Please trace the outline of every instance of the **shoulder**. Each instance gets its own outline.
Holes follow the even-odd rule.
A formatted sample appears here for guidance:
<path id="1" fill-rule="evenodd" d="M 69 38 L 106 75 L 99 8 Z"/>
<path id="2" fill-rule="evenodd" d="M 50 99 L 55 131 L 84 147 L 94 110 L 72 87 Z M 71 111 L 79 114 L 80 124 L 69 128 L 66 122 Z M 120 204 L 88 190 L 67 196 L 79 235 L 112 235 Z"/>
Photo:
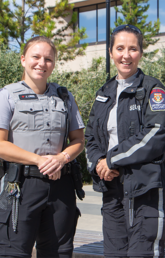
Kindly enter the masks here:
<path id="1" fill-rule="evenodd" d="M 144 76 L 144 81 L 143 79 L 144 87 L 146 87 L 144 86 L 152 88 L 155 87 L 160 87 L 164 89 L 165 91 L 165 86 L 156 78 L 151 76 L 145 75 Z"/>
<path id="2" fill-rule="evenodd" d="M 10 94 L 8 90 L 6 90 L 8 89 L 4 87 L 0 89 L 0 98 L 9 99 L 10 98 Z"/>
<path id="3" fill-rule="evenodd" d="M 24 87 L 22 83 L 22 81 L 20 81 L 15 83 L 14 83 L 4 86 L 4 89 L 6 89 L 10 91 L 13 91 L 18 90 L 23 88 L 21 87 Z"/>

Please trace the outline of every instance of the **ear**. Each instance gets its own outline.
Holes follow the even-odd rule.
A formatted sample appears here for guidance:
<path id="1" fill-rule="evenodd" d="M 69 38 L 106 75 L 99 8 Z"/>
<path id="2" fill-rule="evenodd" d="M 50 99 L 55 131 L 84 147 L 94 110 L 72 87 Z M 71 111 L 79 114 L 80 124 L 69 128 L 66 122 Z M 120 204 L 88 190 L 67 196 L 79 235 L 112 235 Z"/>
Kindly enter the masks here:
<path id="1" fill-rule="evenodd" d="M 109 50 L 110 58 L 113 59 L 113 56 L 110 50 L 110 47 Z"/>
<path id="2" fill-rule="evenodd" d="M 25 66 L 25 56 L 23 55 L 21 55 L 21 63 L 24 68 Z"/>

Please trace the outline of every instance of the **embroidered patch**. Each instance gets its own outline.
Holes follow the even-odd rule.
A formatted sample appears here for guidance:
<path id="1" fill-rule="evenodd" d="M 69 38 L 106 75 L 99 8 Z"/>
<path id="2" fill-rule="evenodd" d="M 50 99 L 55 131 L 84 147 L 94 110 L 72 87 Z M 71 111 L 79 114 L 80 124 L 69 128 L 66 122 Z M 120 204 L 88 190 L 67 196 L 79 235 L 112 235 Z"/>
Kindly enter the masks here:
<path id="1" fill-rule="evenodd" d="M 155 88 L 151 91 L 150 95 L 150 99 L 149 101 L 151 110 L 154 111 L 165 111 L 165 91 L 160 88 Z"/>
<path id="2" fill-rule="evenodd" d="M 108 97 L 99 96 L 99 94 L 96 98 L 96 100 L 102 102 L 106 102 L 108 99 Z"/>

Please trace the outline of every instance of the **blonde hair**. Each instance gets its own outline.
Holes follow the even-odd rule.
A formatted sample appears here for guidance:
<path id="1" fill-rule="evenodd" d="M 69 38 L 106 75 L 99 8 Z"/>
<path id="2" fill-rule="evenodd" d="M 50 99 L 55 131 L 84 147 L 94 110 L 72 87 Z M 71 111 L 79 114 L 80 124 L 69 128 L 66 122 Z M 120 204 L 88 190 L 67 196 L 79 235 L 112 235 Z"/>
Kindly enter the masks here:
<path id="1" fill-rule="evenodd" d="M 27 42 L 24 47 L 23 54 L 23 56 L 25 56 L 27 51 L 29 48 L 30 47 L 35 43 L 39 43 L 44 42 L 48 43 L 51 47 L 54 53 L 54 56 L 56 59 L 57 55 L 57 51 L 53 42 L 48 38 L 44 36 L 37 36 L 32 38 L 28 41 Z M 22 79 L 20 80 L 24 80 L 25 78 L 25 69 L 22 75 Z"/>

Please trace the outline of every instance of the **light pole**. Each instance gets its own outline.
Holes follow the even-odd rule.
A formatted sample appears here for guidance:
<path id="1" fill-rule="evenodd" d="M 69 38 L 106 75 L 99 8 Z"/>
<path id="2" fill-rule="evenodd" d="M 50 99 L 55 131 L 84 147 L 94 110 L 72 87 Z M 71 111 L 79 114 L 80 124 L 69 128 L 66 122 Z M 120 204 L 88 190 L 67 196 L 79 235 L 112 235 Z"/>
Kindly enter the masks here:
<path id="1" fill-rule="evenodd" d="M 110 78 L 110 57 L 109 53 L 110 37 L 110 0 L 106 0 L 106 66 L 107 82 Z"/>

